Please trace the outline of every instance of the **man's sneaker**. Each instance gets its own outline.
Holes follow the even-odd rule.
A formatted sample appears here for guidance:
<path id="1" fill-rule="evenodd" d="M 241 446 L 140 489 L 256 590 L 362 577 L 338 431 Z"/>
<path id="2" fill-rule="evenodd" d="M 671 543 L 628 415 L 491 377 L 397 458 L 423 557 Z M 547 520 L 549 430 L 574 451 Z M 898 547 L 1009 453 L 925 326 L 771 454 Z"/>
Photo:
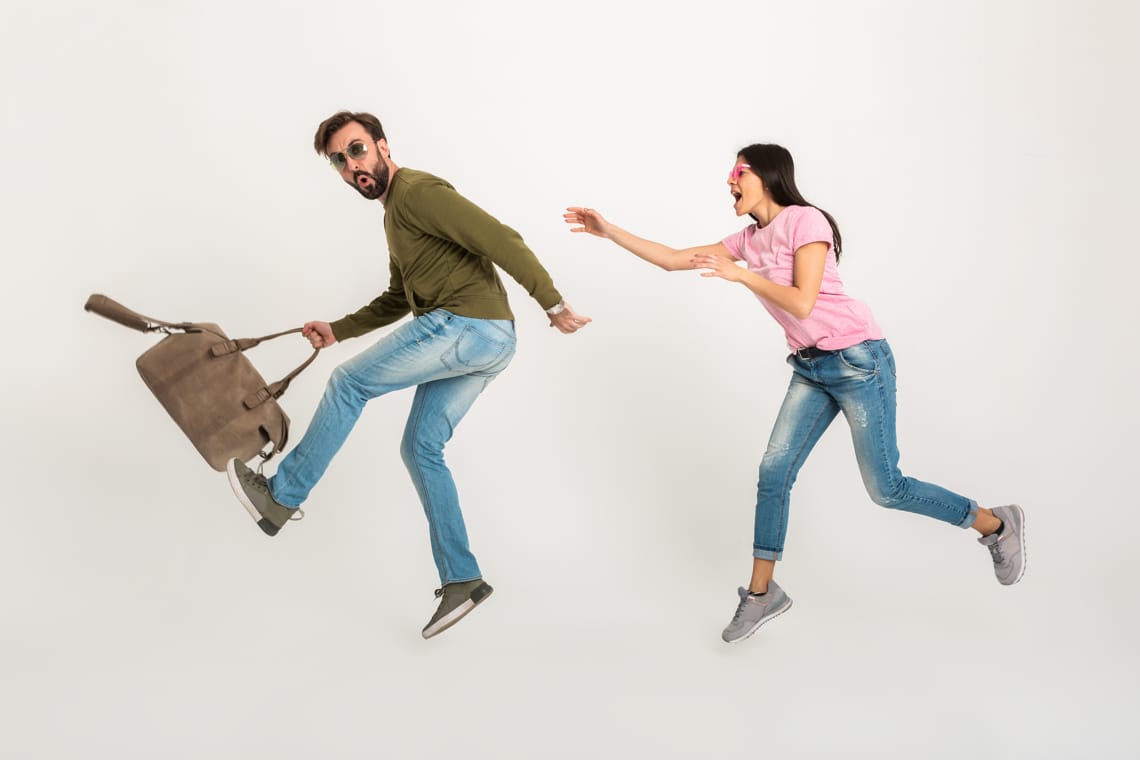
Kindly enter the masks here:
<path id="1" fill-rule="evenodd" d="M 447 584 L 443 588 L 435 590 L 435 596 L 442 598 L 435 613 L 422 632 L 424 639 L 430 638 L 452 626 L 484 600 L 492 594 L 493 588 L 481 579 L 476 579 L 471 581 Z"/>
<path id="2" fill-rule="evenodd" d="M 1016 584 L 1023 576 L 1026 564 L 1025 527 L 1024 511 L 1017 505 L 992 508 L 993 515 L 999 518 L 1003 524 L 1001 535 L 993 534 L 979 538 L 977 541 L 989 549 L 993 562 L 995 574 L 999 582 L 1004 585 Z"/>
<path id="3" fill-rule="evenodd" d="M 761 596 L 753 596 L 743 587 L 739 588 L 740 603 L 732 620 L 722 633 L 722 637 L 725 642 L 734 643 L 747 638 L 757 631 L 761 625 L 787 611 L 792 605 L 792 601 L 775 581 L 769 581 L 767 592 Z"/>
<path id="4" fill-rule="evenodd" d="M 227 463 L 228 480 L 238 499 L 264 532 L 273 537 L 290 520 L 303 518 L 303 510 L 286 507 L 275 500 L 270 493 L 265 477 L 251 469 L 241 461 L 235 458 Z"/>

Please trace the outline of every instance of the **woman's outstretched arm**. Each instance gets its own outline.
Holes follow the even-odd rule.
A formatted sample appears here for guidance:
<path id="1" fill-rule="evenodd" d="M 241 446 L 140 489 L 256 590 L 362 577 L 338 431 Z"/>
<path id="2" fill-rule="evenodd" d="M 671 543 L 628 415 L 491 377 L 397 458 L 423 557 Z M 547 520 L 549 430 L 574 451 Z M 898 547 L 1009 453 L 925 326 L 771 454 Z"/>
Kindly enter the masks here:
<path id="1" fill-rule="evenodd" d="M 569 207 L 563 217 L 567 224 L 579 225 L 571 228 L 571 232 L 584 232 L 610 240 L 648 262 L 669 271 L 696 269 L 696 257 L 703 253 L 710 253 L 715 250 L 724 251 L 723 245 L 718 244 L 681 249 L 677 249 L 639 237 L 605 220 L 596 210 L 582 207 Z"/>

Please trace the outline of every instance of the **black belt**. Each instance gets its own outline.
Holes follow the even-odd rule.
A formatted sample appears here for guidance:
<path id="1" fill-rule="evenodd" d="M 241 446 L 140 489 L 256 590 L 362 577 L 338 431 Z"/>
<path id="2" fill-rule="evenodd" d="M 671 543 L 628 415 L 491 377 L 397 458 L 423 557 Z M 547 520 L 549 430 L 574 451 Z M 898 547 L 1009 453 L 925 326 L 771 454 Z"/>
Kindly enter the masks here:
<path id="1" fill-rule="evenodd" d="M 793 355 L 804 360 L 822 357 L 834 353 L 834 351 L 823 350 L 813 346 L 798 349 L 792 353 Z"/>

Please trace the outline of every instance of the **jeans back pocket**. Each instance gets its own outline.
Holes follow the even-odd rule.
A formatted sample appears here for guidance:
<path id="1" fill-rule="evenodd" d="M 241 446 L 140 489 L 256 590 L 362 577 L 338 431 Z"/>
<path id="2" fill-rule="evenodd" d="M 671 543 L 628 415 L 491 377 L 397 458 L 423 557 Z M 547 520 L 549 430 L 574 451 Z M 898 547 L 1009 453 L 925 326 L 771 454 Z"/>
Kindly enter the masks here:
<path id="1" fill-rule="evenodd" d="M 486 369 L 499 361 L 511 345 L 509 341 L 496 340 L 489 337 L 472 325 L 467 325 L 454 343 L 441 357 L 442 362 L 450 369 L 464 371 Z"/>

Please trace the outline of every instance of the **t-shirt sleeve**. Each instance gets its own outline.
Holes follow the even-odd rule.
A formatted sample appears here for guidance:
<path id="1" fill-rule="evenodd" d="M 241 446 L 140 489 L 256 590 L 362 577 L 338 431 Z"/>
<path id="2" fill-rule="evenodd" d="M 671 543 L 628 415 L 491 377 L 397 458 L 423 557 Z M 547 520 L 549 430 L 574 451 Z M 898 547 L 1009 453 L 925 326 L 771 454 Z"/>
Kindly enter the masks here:
<path id="1" fill-rule="evenodd" d="M 791 248 L 793 252 L 808 244 L 816 242 L 825 242 L 830 249 L 834 243 L 834 234 L 831 227 L 823 213 L 814 207 L 804 206 L 794 222 L 790 231 Z"/>
<path id="2" fill-rule="evenodd" d="M 721 241 L 732 257 L 739 260 L 743 260 L 748 231 L 751 227 L 747 227 Z"/>

